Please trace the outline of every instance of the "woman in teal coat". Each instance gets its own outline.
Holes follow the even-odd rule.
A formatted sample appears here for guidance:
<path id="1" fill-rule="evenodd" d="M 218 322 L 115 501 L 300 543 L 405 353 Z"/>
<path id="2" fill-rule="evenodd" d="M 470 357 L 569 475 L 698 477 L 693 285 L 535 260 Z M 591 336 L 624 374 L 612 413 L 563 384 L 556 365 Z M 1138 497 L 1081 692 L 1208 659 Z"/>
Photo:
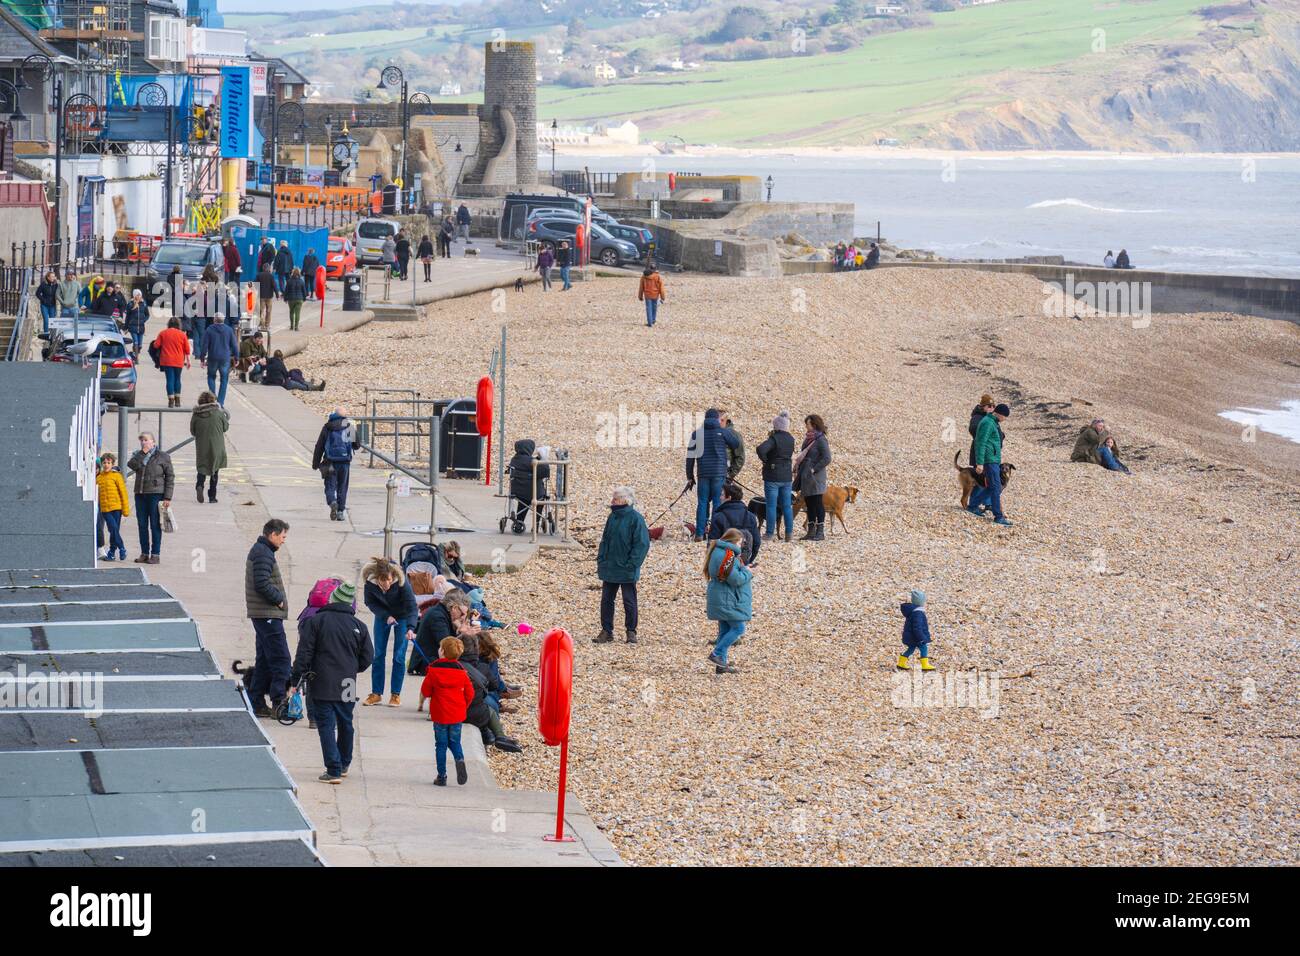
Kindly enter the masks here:
<path id="1" fill-rule="evenodd" d="M 721 538 L 711 543 L 705 558 L 703 573 L 708 582 L 706 604 L 708 618 L 718 622 L 718 638 L 708 660 L 715 664 L 716 674 L 734 673 L 738 670 L 727 662 L 728 649 L 743 635 L 747 623 L 752 617 L 752 571 L 743 563 L 742 552 L 744 538 L 741 531 L 733 528 L 724 532 Z"/>

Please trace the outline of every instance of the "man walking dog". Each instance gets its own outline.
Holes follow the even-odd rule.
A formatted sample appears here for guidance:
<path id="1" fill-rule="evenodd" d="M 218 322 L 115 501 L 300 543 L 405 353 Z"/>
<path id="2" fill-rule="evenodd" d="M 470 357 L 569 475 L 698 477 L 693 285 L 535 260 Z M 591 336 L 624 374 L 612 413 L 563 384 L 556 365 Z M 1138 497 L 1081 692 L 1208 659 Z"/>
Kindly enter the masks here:
<path id="1" fill-rule="evenodd" d="M 987 477 L 987 487 L 974 492 L 967 510 L 977 516 L 982 516 L 980 506 L 987 503 L 997 525 L 1009 526 L 1013 523 L 1004 516 L 1001 503 L 1002 483 L 1002 464 L 1001 459 L 1003 436 L 999 425 L 1011 415 L 1010 407 L 1004 403 L 996 406 L 992 414 L 986 415 L 980 420 L 976 434 L 973 457 L 975 474 Z"/>

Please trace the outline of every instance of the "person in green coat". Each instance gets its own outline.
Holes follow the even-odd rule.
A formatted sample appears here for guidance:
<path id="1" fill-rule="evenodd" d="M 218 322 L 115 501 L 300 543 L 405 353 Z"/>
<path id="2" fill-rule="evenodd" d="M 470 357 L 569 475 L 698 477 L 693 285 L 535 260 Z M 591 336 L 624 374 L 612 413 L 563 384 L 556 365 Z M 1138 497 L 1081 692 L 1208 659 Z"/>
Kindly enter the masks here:
<path id="1" fill-rule="evenodd" d="M 612 643 L 615 597 L 621 589 L 627 643 L 636 645 L 638 621 L 637 585 L 642 565 L 649 551 L 650 540 L 648 528 L 642 515 L 633 506 L 633 492 L 626 486 L 617 486 L 613 492 L 610 509 L 597 554 L 597 573 L 602 583 L 601 612 L 601 630 L 594 643 Z"/>
<path id="2" fill-rule="evenodd" d="M 224 437 L 229 425 L 228 413 L 218 404 L 217 398 L 211 391 L 203 391 L 191 415 L 190 430 L 194 439 L 197 476 L 196 491 L 197 501 L 203 504 L 205 477 L 208 485 L 207 500 L 212 503 L 218 502 L 216 495 L 219 471 L 227 466 L 227 458 Z"/>
<path id="3" fill-rule="evenodd" d="M 987 505 L 992 513 L 996 524 L 1010 526 L 1011 522 L 1003 515 L 1001 503 L 1002 477 L 1001 473 L 1003 433 L 999 425 L 1011 415 L 1010 407 L 1004 403 L 996 406 L 992 414 L 985 415 L 980 421 L 976 433 L 973 454 L 973 461 L 976 474 L 982 476 L 987 475 L 988 486 L 973 493 L 967 510 L 978 516 L 982 515 L 981 506 Z"/>

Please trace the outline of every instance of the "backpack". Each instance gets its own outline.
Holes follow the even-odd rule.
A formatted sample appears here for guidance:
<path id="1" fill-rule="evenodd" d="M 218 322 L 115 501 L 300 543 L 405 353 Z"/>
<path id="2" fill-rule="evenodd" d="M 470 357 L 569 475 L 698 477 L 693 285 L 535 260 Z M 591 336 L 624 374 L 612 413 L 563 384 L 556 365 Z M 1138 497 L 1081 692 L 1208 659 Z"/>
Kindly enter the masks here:
<path id="1" fill-rule="evenodd" d="M 297 620 L 300 625 L 313 616 L 322 607 L 329 603 L 336 587 L 343 582 L 338 578 L 319 579 L 313 586 L 309 594 L 307 605 L 298 616 Z M 352 607 L 355 613 L 356 606 L 354 599 Z"/>
<path id="2" fill-rule="evenodd" d="M 327 459 L 338 462 L 349 461 L 352 456 L 351 444 L 349 437 L 351 430 L 350 426 L 335 429 L 331 428 L 326 430 L 326 437 L 324 453 Z"/>

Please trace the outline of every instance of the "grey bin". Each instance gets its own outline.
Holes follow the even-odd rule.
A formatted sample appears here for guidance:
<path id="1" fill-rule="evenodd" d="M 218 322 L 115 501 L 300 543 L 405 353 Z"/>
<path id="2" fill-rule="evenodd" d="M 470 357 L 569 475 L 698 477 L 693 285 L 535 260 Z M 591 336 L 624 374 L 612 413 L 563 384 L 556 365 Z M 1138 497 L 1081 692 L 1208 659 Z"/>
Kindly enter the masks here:
<path id="1" fill-rule="evenodd" d="M 363 311 L 363 299 L 361 275 L 357 272 L 350 272 L 343 277 L 344 293 L 342 310 L 356 312 Z"/>

